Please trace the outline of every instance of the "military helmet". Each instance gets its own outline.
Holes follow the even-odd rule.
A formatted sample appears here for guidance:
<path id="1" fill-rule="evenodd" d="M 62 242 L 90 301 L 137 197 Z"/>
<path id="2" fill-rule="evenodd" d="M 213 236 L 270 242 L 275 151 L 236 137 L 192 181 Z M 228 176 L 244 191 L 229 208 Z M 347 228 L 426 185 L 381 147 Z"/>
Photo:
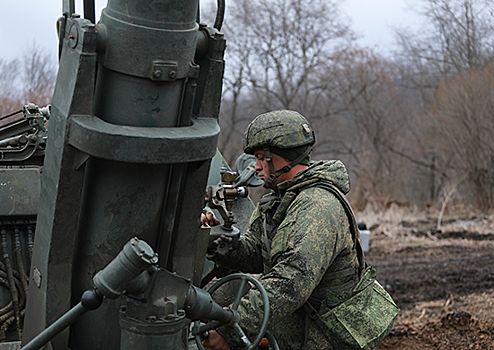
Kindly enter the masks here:
<path id="1" fill-rule="evenodd" d="M 309 122 L 298 112 L 289 110 L 278 110 L 259 115 L 250 123 L 244 134 L 244 142 L 243 144 L 244 152 L 248 154 L 253 154 L 256 149 L 259 149 L 275 147 L 283 149 L 294 148 L 306 145 L 311 147 L 315 142 L 314 133 L 310 126 Z"/>

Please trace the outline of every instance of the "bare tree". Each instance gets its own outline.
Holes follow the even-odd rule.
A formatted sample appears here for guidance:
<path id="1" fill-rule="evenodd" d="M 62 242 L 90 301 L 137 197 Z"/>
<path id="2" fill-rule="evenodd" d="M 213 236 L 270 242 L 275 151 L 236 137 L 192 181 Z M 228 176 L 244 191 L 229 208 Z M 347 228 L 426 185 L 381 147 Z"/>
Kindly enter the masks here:
<path id="1" fill-rule="evenodd" d="M 221 119 L 224 132 L 220 142 L 222 149 L 239 149 L 232 144 L 238 144 L 245 127 L 256 114 L 277 108 L 296 109 L 309 118 L 318 117 L 319 108 L 314 108 L 320 89 L 315 89 L 312 83 L 320 67 L 329 60 L 336 49 L 351 42 L 353 35 L 341 16 L 336 0 L 317 0 L 309 2 L 301 0 L 240 0 L 228 6 L 224 29 L 227 40 L 226 63 L 224 96 Z"/>
<path id="2" fill-rule="evenodd" d="M 428 89 L 437 86 L 441 79 L 450 75 L 474 69 L 480 69 L 494 58 L 494 3 L 490 0 L 421 0 L 420 12 L 426 21 L 419 32 L 410 33 L 402 29 L 396 32 L 400 48 L 399 59 L 414 86 Z"/>
<path id="3" fill-rule="evenodd" d="M 38 105 L 43 106 L 50 103 L 52 97 L 56 74 L 56 65 L 53 57 L 43 50 L 33 44 L 21 59 L 14 59 L 9 61 L 0 59 L 0 114 L 3 115 L 19 109 L 28 102 L 32 102 Z"/>
<path id="4" fill-rule="evenodd" d="M 19 61 L 15 59 L 10 61 L 0 59 L 0 116 L 2 116 L 11 112 L 12 112 L 20 107 L 19 94 L 19 87 L 15 85 L 19 74 Z"/>
<path id="5" fill-rule="evenodd" d="M 295 109 L 305 115 L 317 131 L 317 143 L 313 154 L 316 159 L 340 158 L 346 163 L 352 178 L 352 200 L 360 208 L 373 203 L 383 207 L 391 203 L 440 204 L 438 194 L 451 183 L 458 184 L 458 193 L 484 210 L 494 206 L 494 170 L 493 145 L 486 135 L 492 134 L 492 113 L 494 109 L 489 93 L 494 89 L 490 76 L 494 75 L 488 65 L 493 55 L 492 0 L 421 0 L 426 18 L 430 24 L 421 34 L 399 34 L 402 49 L 392 62 L 371 50 L 352 47 L 352 33 L 340 16 L 335 2 L 320 0 L 311 3 L 300 0 L 240 0 L 229 7 L 224 29 L 228 44 L 221 123 L 223 129 L 220 146 L 230 164 L 241 151 L 242 134 L 247 124 L 256 114 L 279 108 Z"/>
<path id="6" fill-rule="evenodd" d="M 424 152 L 417 137 L 417 131 L 413 121 L 413 111 L 408 113 L 414 101 L 405 92 L 399 83 L 400 77 L 399 71 L 384 57 L 369 49 L 360 49 L 356 48 L 340 52 L 331 65 L 321 71 L 318 77 L 320 86 L 325 85 L 326 96 L 327 118 L 315 122 L 317 130 L 328 130 L 318 138 L 315 153 L 317 157 L 341 158 L 349 169 L 352 179 L 352 197 L 354 205 L 361 209 L 371 203 L 383 206 L 390 202 L 422 204 L 425 196 L 415 189 L 409 184 L 417 174 L 416 164 L 423 163 Z M 329 81 L 333 86 L 327 86 Z"/>
<path id="7" fill-rule="evenodd" d="M 491 137 L 494 133 L 494 97 L 492 93 L 494 89 L 494 66 L 489 64 L 486 68 L 463 73 L 444 81 L 436 92 L 431 119 L 434 136 L 434 147 L 442 157 L 442 162 L 449 172 L 451 182 L 458 182 L 458 179 L 465 179 L 459 191 L 465 200 L 473 204 L 476 208 L 487 211 L 494 207 L 494 141 Z"/>
<path id="8" fill-rule="evenodd" d="M 480 130 L 492 130 L 488 125 L 486 117 L 491 109 L 488 91 L 492 87 L 488 78 L 490 71 L 489 65 L 494 57 L 494 2 L 490 0 L 420 0 L 420 11 L 426 21 L 418 32 L 397 31 L 397 36 L 401 48 L 394 60 L 401 72 L 400 85 L 412 89 L 407 91 L 411 94 L 419 94 L 421 100 L 409 109 L 408 114 L 415 117 L 416 125 L 417 147 L 422 147 L 423 160 L 418 159 L 421 167 L 427 170 L 426 163 L 430 163 L 431 201 L 435 199 L 442 189 L 452 184 L 458 184 L 458 192 L 466 203 L 473 203 L 475 207 L 485 210 L 494 205 L 491 192 L 488 188 L 492 186 L 489 166 L 491 149 Z"/>
<path id="9" fill-rule="evenodd" d="M 22 71 L 21 75 L 22 95 L 30 101 L 40 105 L 45 105 L 50 103 L 52 97 L 56 76 L 56 67 L 52 56 L 42 49 L 41 49 L 34 44 L 30 48 L 30 50 L 25 52 L 22 61 Z"/>
<path id="10" fill-rule="evenodd" d="M 307 89 L 307 84 L 319 64 L 328 57 L 328 53 L 334 50 L 336 45 L 351 39 L 351 33 L 348 27 L 340 18 L 337 2 L 325 0 L 317 0 L 309 2 L 301 0 L 286 0 L 256 1 L 242 0 L 238 2 L 240 12 L 234 13 L 236 22 L 249 38 L 247 42 L 253 53 L 245 63 L 250 85 L 256 94 L 257 101 L 266 109 L 279 108 L 292 109 L 297 106 L 304 102 L 300 99 L 302 90 Z M 237 49 L 246 50 L 245 44 Z"/>

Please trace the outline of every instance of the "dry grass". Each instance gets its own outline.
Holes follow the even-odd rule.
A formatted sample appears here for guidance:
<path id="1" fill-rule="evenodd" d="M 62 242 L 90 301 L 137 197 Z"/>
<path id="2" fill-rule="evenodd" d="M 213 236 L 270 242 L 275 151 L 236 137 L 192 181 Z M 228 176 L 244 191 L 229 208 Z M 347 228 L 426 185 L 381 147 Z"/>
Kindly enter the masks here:
<path id="1" fill-rule="evenodd" d="M 355 213 L 358 222 L 365 222 L 368 228 L 372 230 L 376 229 L 390 237 L 395 238 L 400 238 L 418 236 L 430 235 L 438 231 L 447 232 L 471 232 L 481 234 L 494 234 L 494 213 L 488 214 L 476 214 L 462 210 L 455 213 L 450 212 L 442 218 L 440 227 L 438 227 L 439 211 L 434 209 L 420 210 L 416 208 L 403 207 L 392 205 L 389 209 L 378 211 L 370 209 Z"/>

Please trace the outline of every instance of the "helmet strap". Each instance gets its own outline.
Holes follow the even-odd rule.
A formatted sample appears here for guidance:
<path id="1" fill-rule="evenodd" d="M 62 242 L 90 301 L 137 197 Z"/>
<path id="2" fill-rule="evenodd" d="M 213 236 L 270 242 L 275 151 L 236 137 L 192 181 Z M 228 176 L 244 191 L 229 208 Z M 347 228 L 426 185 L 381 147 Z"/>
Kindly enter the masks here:
<path id="1" fill-rule="evenodd" d="M 298 164 L 312 151 L 312 147 L 308 147 L 301 155 L 294 160 L 277 171 L 274 169 L 274 165 L 272 161 L 272 155 L 268 146 L 263 148 L 265 152 L 265 158 L 268 164 L 270 175 L 264 184 L 263 187 L 270 189 L 273 189 L 273 186 L 276 179 L 282 174 L 290 171 L 294 166 Z"/>

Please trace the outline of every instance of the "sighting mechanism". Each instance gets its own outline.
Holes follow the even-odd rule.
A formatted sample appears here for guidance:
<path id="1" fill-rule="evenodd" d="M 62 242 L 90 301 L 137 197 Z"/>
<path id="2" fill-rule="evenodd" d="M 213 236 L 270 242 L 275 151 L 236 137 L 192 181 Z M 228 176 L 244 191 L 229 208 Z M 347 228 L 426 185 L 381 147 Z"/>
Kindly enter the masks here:
<path id="1" fill-rule="evenodd" d="M 247 154 L 242 154 L 237 160 L 235 166 L 236 171 L 232 171 L 224 167 L 220 168 L 221 183 L 217 185 L 209 186 L 206 191 L 205 202 L 211 209 L 216 209 L 220 214 L 223 220 L 223 224 L 219 226 L 213 226 L 211 229 L 209 243 L 210 252 L 217 254 L 223 255 L 232 250 L 237 248 L 240 236 L 240 232 L 233 224 L 235 223 L 234 214 L 232 210 L 233 205 L 238 198 L 244 198 L 248 197 L 248 187 L 255 187 L 259 186 L 264 182 L 259 178 L 255 168 L 255 157 Z"/>
<path id="2" fill-rule="evenodd" d="M 224 255 L 237 247 L 240 236 L 240 230 L 232 225 L 235 223 L 234 216 L 232 209 L 233 204 L 237 198 L 244 198 L 248 196 L 248 192 L 247 187 L 243 186 L 234 187 L 234 183 L 237 178 L 237 173 L 223 167 L 220 169 L 221 179 L 221 183 L 217 185 L 209 186 L 206 191 L 205 202 L 211 209 L 217 209 L 223 220 L 223 224 L 219 226 L 213 226 L 210 233 L 208 246 L 213 253 Z"/>
<path id="3" fill-rule="evenodd" d="M 213 209 L 217 209 L 222 217 L 223 221 L 223 225 L 220 227 L 225 231 L 233 231 L 238 230 L 232 226 L 235 223 L 232 208 L 234 201 L 238 198 L 244 198 L 248 196 L 248 189 L 244 186 L 235 187 L 234 183 L 238 176 L 236 172 L 230 171 L 225 167 L 220 168 L 221 182 L 219 185 L 207 186 L 205 201 L 208 206 Z"/>

